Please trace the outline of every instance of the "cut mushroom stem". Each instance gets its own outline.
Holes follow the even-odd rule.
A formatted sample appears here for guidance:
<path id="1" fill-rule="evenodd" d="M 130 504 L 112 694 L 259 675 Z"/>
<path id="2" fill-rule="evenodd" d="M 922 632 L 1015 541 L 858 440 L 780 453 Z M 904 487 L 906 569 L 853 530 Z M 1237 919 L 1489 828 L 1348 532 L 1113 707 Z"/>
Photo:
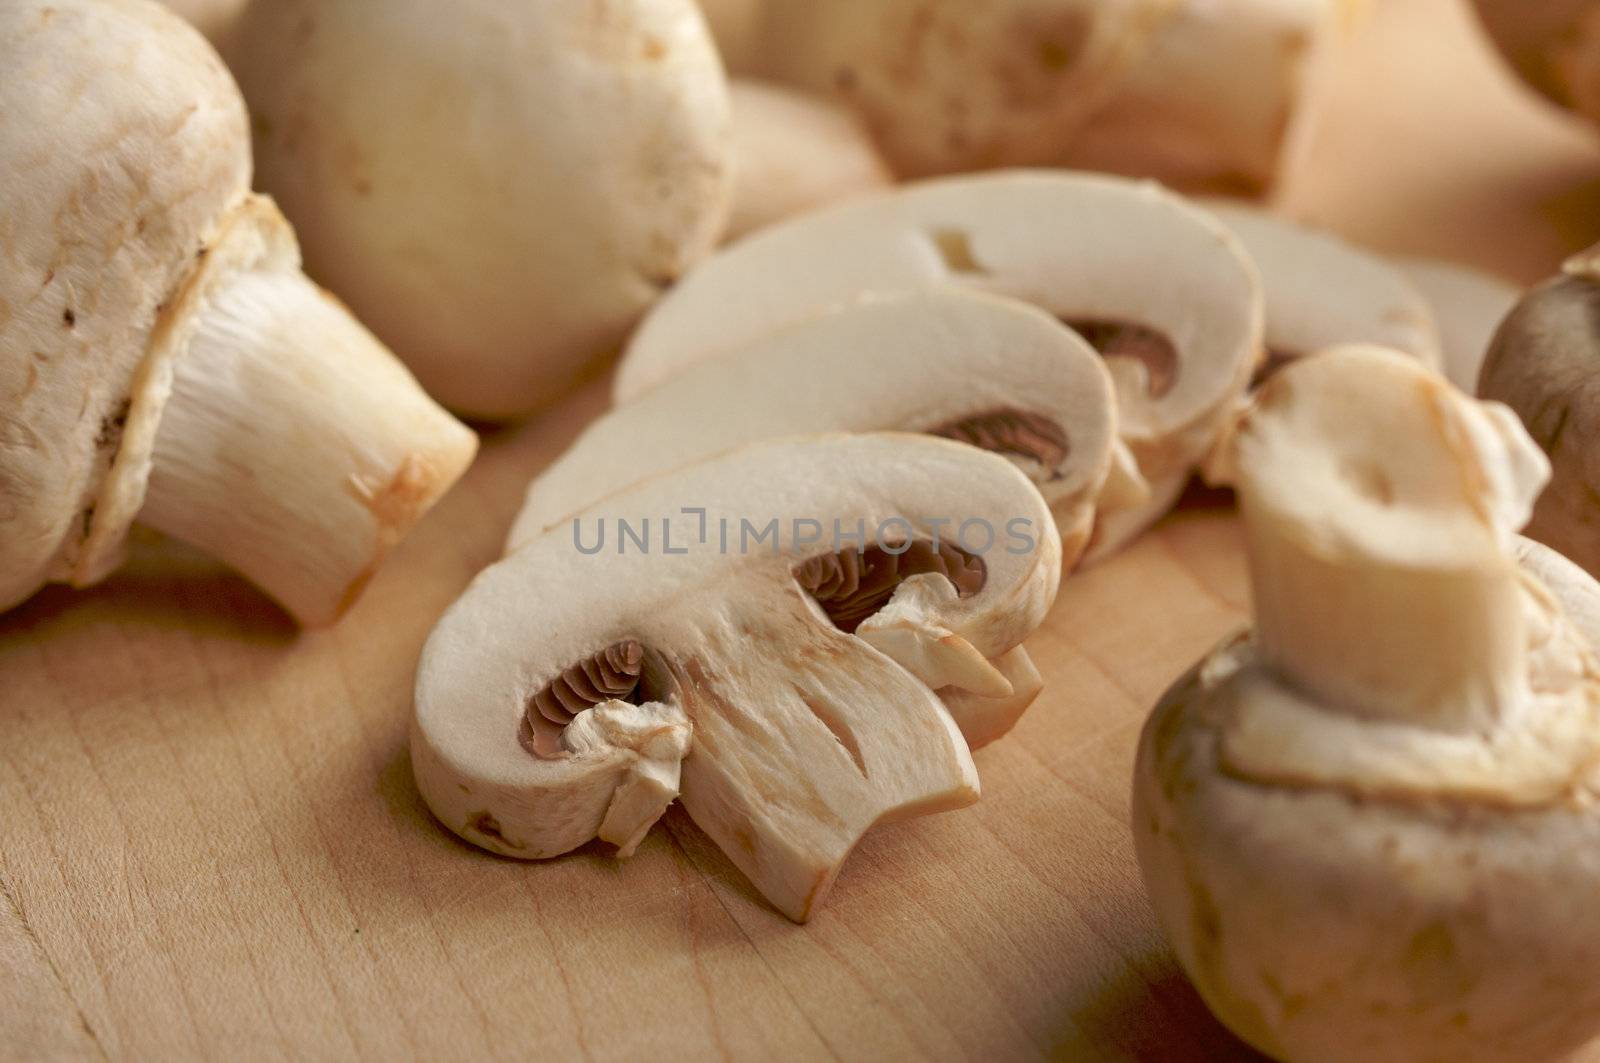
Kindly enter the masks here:
<path id="1" fill-rule="evenodd" d="M 251 579 L 305 624 L 330 623 L 352 602 L 389 549 L 465 468 L 476 446 L 471 433 L 432 402 L 385 349 L 333 299 L 297 271 L 263 268 L 234 273 L 221 280 L 202 305 L 191 341 L 172 369 L 172 388 L 157 429 L 141 522 L 208 551 Z"/>
<path id="2" fill-rule="evenodd" d="M 1526 633 L 1520 608 L 1521 580 L 1504 544 L 1524 519 L 1548 468 L 1505 408 L 1462 402 L 1442 379 L 1396 362 L 1396 354 L 1376 348 L 1339 348 L 1269 382 L 1235 447 L 1233 478 L 1245 524 L 1260 652 L 1291 683 L 1327 708 L 1447 730 L 1482 729 L 1501 719 L 1525 688 Z M 1364 407 L 1367 429 L 1350 431 L 1349 417 Z M 1392 388 L 1396 394 L 1374 410 L 1379 388 Z"/>

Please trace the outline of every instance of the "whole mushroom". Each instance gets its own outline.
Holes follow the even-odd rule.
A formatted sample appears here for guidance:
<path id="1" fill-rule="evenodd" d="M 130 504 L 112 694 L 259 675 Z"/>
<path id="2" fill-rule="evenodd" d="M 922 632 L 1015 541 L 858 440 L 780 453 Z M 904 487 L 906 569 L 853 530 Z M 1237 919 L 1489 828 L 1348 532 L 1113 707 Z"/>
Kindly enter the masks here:
<path id="1" fill-rule="evenodd" d="M 302 275 L 293 233 L 269 200 L 249 194 L 250 156 L 245 108 L 220 59 L 192 28 L 151 0 L 20 0 L 0 6 L 0 153 L 9 177 L 0 187 L 0 480 L 0 607 L 14 606 L 49 580 L 87 586 L 117 567 L 134 520 L 202 547 L 247 575 L 305 624 L 330 622 L 353 600 L 388 550 L 459 476 L 475 452 L 476 437 L 435 405 L 397 361 L 346 310 Z"/>
<path id="2" fill-rule="evenodd" d="M 862 296 L 951 285 L 1030 301 L 1079 330 L 1106 358 L 1118 393 L 1119 430 L 1151 492 L 1146 503 L 1109 514 L 1097 526 L 1090 559 L 1104 557 L 1166 512 L 1240 400 L 1262 355 L 1262 296 L 1257 271 L 1239 243 L 1214 217 L 1152 184 L 1099 175 L 1044 171 L 1013 171 L 924 181 L 789 220 L 748 237 L 703 262 L 657 305 L 631 338 L 615 379 L 614 396 L 623 403 L 697 362 L 718 356 Z"/>
<path id="3" fill-rule="evenodd" d="M 1510 405 L 1547 456 L 1553 469 L 1550 484 L 1537 500 L 1526 534 L 1562 553 L 1593 574 L 1600 574 L 1600 431 L 1600 263 L 1599 247 L 1567 262 L 1561 275 L 1530 288 L 1500 325 L 1479 373 L 1478 394 Z"/>
<path id="4" fill-rule="evenodd" d="M 1012 685 L 996 664 L 1037 627 L 1054 599 L 1060 574 L 1059 538 L 1039 492 L 1007 459 L 965 445 L 921 435 L 810 436 L 756 444 L 619 492 L 485 570 L 443 617 L 427 642 L 418 672 L 411 752 L 418 787 L 440 821 L 469 841 L 509 857 L 551 858 L 599 837 L 628 854 L 679 793 L 685 810 L 776 908 L 799 922 L 814 914 L 855 842 L 875 823 L 966 805 L 978 797 L 978 778 L 966 744 L 936 690 L 955 689 L 1000 699 Z"/>
<path id="5" fill-rule="evenodd" d="M 247 9 L 229 55 L 252 109 L 259 182 L 299 228 L 310 272 L 348 301 L 444 404 L 476 416 L 504 418 L 555 400 L 613 352 L 642 312 L 718 239 L 727 214 L 730 182 L 728 86 L 695 0 L 615 0 L 602 4 L 554 0 L 462 0 L 443 13 L 435 0 L 273 0 Z"/>
<path id="6" fill-rule="evenodd" d="M 1254 1047 L 1283 1060 L 1528 1060 L 1557 1058 L 1600 1032 L 1600 918 L 1592 902 L 1600 888 L 1600 672 L 1594 653 L 1600 587 L 1574 566 L 1515 536 L 1549 467 L 1504 406 L 1472 400 L 1403 354 L 1348 347 L 1292 364 L 1267 382 L 1222 453 L 1239 496 L 1251 574 L 1255 627 L 1224 642 L 1167 691 L 1144 728 L 1132 798 L 1135 841 L 1150 898 L 1184 969 L 1216 1015 Z"/>

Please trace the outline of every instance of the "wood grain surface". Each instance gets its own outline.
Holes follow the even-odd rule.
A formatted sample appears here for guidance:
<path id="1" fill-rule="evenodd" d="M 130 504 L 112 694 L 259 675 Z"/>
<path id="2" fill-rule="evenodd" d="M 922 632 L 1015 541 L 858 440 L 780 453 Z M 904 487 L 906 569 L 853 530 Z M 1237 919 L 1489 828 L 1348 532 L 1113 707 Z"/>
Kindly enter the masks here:
<path id="1" fill-rule="evenodd" d="M 876 830 L 860 845 L 821 916 L 799 928 L 770 910 L 677 809 L 627 863 L 613 862 L 598 846 L 540 865 L 501 860 L 458 842 L 429 818 L 410 777 L 405 738 L 416 654 L 435 616 L 496 553 L 524 485 L 602 405 L 594 388 L 545 418 L 488 436 L 481 461 L 334 630 L 301 634 L 244 582 L 173 545 L 146 545 L 133 565 L 91 593 L 50 590 L 0 620 L 0 1058 L 848 1058 L 1248 1058 L 1209 1016 L 1165 949 L 1141 890 L 1127 827 L 1129 771 L 1138 730 L 1149 704 L 1182 669 L 1245 616 L 1246 591 L 1233 521 L 1220 497 L 1192 496 L 1180 512 L 1114 562 L 1072 577 L 1031 648 L 1049 687 L 1012 736 L 977 754 L 985 798 L 976 808 Z M 1342 68 L 1310 159 L 1280 196 L 1283 208 L 1387 249 L 1444 254 L 1530 281 L 1600 233 L 1600 156 L 1593 133 L 1533 100 L 1502 74 L 1456 0 L 1381 0 Z"/>

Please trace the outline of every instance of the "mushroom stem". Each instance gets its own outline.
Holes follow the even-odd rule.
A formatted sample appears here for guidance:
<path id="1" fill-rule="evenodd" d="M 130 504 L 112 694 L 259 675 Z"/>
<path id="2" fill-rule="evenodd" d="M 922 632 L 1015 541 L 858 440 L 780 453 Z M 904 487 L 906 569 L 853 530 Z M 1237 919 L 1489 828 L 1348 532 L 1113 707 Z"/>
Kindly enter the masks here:
<path id="1" fill-rule="evenodd" d="M 427 397 L 403 368 L 341 305 L 296 270 L 255 269 L 223 277 L 200 309 L 196 331 L 174 369 L 172 392 L 160 419 L 141 522 L 207 550 L 250 578 L 304 624 L 330 623 L 347 608 L 388 550 L 439 497 L 472 459 L 476 438 Z"/>
<path id="2" fill-rule="evenodd" d="M 1322 707 L 1447 731 L 1483 730 L 1498 721 L 1524 690 L 1527 641 L 1519 578 L 1509 557 L 1468 568 L 1423 567 L 1378 557 L 1328 557 L 1294 524 L 1241 491 L 1241 512 L 1245 525 L 1258 644 L 1265 662 Z"/>

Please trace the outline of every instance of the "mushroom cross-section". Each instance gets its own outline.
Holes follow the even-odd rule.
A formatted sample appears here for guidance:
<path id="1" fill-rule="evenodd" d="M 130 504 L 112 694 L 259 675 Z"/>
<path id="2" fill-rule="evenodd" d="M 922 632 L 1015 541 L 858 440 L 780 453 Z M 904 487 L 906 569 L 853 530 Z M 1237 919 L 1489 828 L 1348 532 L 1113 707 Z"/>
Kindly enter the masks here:
<path id="1" fill-rule="evenodd" d="M 1438 330 L 1428 301 L 1397 266 L 1336 236 L 1233 200 L 1209 199 L 1200 201 L 1236 234 L 1260 270 L 1265 300 L 1265 344 L 1268 357 L 1261 374 L 1265 376 L 1290 360 L 1345 344 L 1373 344 L 1408 353 L 1430 368 L 1439 368 L 1442 362 Z"/>
<path id="2" fill-rule="evenodd" d="M 1595 656 L 1600 587 L 1578 569 L 1516 535 L 1549 468 L 1506 408 L 1470 399 L 1405 355 L 1373 348 L 1343 348 L 1294 363 L 1268 381 L 1220 456 L 1240 499 L 1251 575 L 1255 627 L 1224 642 L 1167 691 L 1144 728 L 1135 773 L 1132 820 L 1150 899 L 1184 968 L 1213 1011 L 1238 1034 L 1275 1058 L 1305 1062 L 1357 1058 L 1483 1060 L 1557 1058 L 1600 1032 L 1600 918 L 1592 902 L 1600 888 L 1600 666 Z"/>
<path id="3" fill-rule="evenodd" d="M 1054 598 L 1060 574 L 1058 537 L 1042 497 L 1004 457 L 920 434 L 798 437 L 757 444 L 619 492 L 485 570 L 444 616 L 426 644 L 417 680 L 411 757 L 421 793 L 443 824 L 482 847 L 523 859 L 556 856 L 599 836 L 629 852 L 675 797 L 772 904 L 797 921 L 811 916 L 856 840 L 876 822 L 965 805 L 977 798 L 978 784 L 967 745 L 935 691 L 949 688 L 1001 699 L 1013 691 L 1000 661 L 1038 625 Z"/>
<path id="4" fill-rule="evenodd" d="M 455 481 L 476 451 L 476 436 L 434 404 L 384 347 L 302 272 L 294 236 L 270 200 L 249 194 L 250 160 L 246 110 L 220 59 L 190 26 L 149 0 L 20 0 L 0 6 L 0 160 L 9 176 L 0 185 L 0 402 L 0 609 L 22 601 L 47 581 L 92 584 L 117 567 L 134 520 L 200 547 L 241 571 L 305 623 L 329 622 L 351 603 L 388 550 Z"/>
<path id="5" fill-rule="evenodd" d="M 1120 432 L 1151 489 L 1151 499 L 1098 528 L 1093 554 L 1102 554 L 1143 528 L 1169 505 L 1240 400 L 1261 353 L 1262 305 L 1256 270 L 1234 237 L 1210 215 L 1153 185 L 1097 175 L 1020 171 L 927 181 L 802 217 L 757 233 L 702 263 L 656 307 L 633 336 L 616 377 L 615 397 L 625 402 L 696 362 L 719 355 L 863 295 L 952 284 L 1029 301 L 1079 329 L 1106 357 L 1117 387 Z"/>
<path id="6" fill-rule="evenodd" d="M 595 421 L 556 462 L 533 480 L 507 542 L 508 552 L 620 487 L 749 442 L 773 437 L 839 431 L 924 431 L 1004 454 L 1025 470 L 1050 505 L 1063 539 L 1064 564 L 1071 566 L 1087 541 L 1097 502 L 1109 493 L 1142 501 L 1141 485 L 1119 445 L 1114 390 L 1102 360 L 1079 336 L 1033 305 L 953 288 L 894 295 L 842 307 L 756 341 L 738 352 L 695 364 Z"/>

